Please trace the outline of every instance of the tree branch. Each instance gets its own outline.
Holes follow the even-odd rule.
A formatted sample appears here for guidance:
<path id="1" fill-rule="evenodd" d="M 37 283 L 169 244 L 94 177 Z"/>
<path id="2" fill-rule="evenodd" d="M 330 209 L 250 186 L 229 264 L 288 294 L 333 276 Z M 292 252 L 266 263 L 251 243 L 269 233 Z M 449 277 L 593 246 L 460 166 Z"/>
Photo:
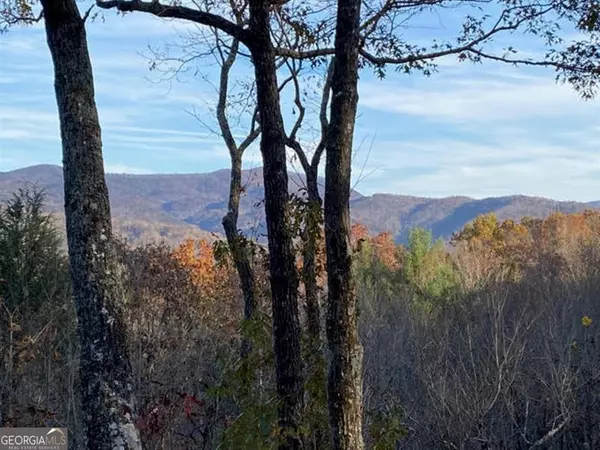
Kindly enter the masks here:
<path id="1" fill-rule="evenodd" d="M 328 111 L 331 90 L 331 86 L 333 75 L 334 58 L 332 58 L 329 65 L 323 89 L 321 101 L 319 118 L 321 127 L 321 138 L 313 155 L 311 163 L 311 166 L 315 171 L 318 166 L 323 153 L 326 147 L 329 128 Z"/>
<path id="2" fill-rule="evenodd" d="M 463 45 L 458 46 L 439 51 L 427 53 L 420 53 L 413 54 L 403 57 L 379 57 L 372 54 L 362 47 L 360 51 L 361 56 L 371 63 L 380 66 L 388 64 L 403 64 L 429 60 L 469 51 L 473 51 L 476 46 L 483 43 L 498 34 L 504 32 L 517 30 L 524 23 L 551 12 L 552 8 L 549 7 L 530 15 L 524 16 L 520 19 L 502 26 L 499 26 L 510 10 L 506 10 L 501 13 L 496 23 L 487 32 Z"/>
<path id="3" fill-rule="evenodd" d="M 182 6 L 170 5 L 164 5 L 157 1 L 152 1 L 148 2 L 132 0 L 97 0 L 96 5 L 103 9 L 116 9 L 122 12 L 131 12 L 135 11 L 148 13 L 161 18 L 171 18 L 187 20 L 196 23 L 216 28 L 228 34 L 234 38 L 247 45 L 252 40 L 252 34 L 251 32 L 221 16 L 214 14 Z"/>
<path id="4" fill-rule="evenodd" d="M 500 33 L 510 31 L 515 31 L 525 23 L 536 18 L 544 15 L 552 11 L 552 7 L 548 7 L 502 26 L 500 25 L 510 11 L 517 8 L 511 8 L 503 11 L 500 15 L 497 21 L 488 31 L 473 39 L 463 45 L 456 46 L 443 50 L 425 53 L 414 53 L 404 56 L 399 57 L 387 56 L 376 56 L 363 46 L 360 49 L 360 54 L 366 61 L 377 66 L 391 65 L 395 65 L 425 61 L 469 51 L 473 51 L 475 47 Z M 334 54 L 334 48 L 327 48 L 308 50 L 296 50 L 288 48 L 277 48 L 276 51 L 278 55 L 296 59 L 309 59 L 327 56 Z"/>
<path id="5" fill-rule="evenodd" d="M 307 158 L 306 154 L 303 149 L 300 143 L 294 138 L 286 137 L 286 145 L 294 151 L 301 163 L 303 169 L 307 174 L 310 169 L 310 165 Z"/>
<path id="6" fill-rule="evenodd" d="M 556 426 L 539 439 L 532 445 L 529 448 L 530 450 L 534 449 L 539 448 L 545 445 L 552 439 L 567 425 L 570 420 L 570 416 L 566 416 L 563 421 Z"/>
<path id="7" fill-rule="evenodd" d="M 90 15 L 95 5 L 93 3 L 86 11 L 83 16 L 82 18 L 83 22 L 86 22 Z"/>
<path id="8" fill-rule="evenodd" d="M 231 155 L 237 154 L 239 151 L 232 133 L 226 115 L 227 102 L 229 79 L 230 70 L 236 59 L 239 42 L 236 38 L 232 44 L 229 54 L 224 60 L 221 67 L 219 90 L 219 97 L 216 110 L 217 114 L 217 118 L 222 136 Z M 216 48 L 221 52 L 217 36 Z"/>
<path id="9" fill-rule="evenodd" d="M 311 59 L 321 57 L 330 56 L 334 55 L 334 48 L 328 48 L 308 50 L 296 50 L 288 48 L 278 47 L 275 50 L 276 54 L 279 56 L 287 57 L 295 59 Z"/>
<path id="10" fill-rule="evenodd" d="M 524 59 L 514 59 L 506 57 L 493 55 L 474 49 L 469 49 L 468 52 L 472 53 L 482 58 L 517 65 L 522 65 L 546 67 L 552 67 L 558 70 L 564 70 L 574 72 L 589 72 L 589 70 L 575 65 L 567 64 L 555 61 L 551 61 L 545 60 L 539 61 Z M 600 75 L 600 63 L 595 70 Z"/>
<path id="11" fill-rule="evenodd" d="M 23 15 L 19 15 L 13 14 L 9 9 L 4 11 L 0 12 L 0 17 L 2 20 L 0 23 L 0 33 L 2 30 L 2 25 L 11 26 L 19 24 L 24 24 L 28 25 L 37 23 L 41 21 L 43 17 L 43 10 L 36 16 Z"/>
<path id="12" fill-rule="evenodd" d="M 302 102 L 301 95 L 301 91 L 300 84 L 298 79 L 301 68 L 296 66 L 296 62 L 292 59 L 291 61 L 286 59 L 286 64 L 291 74 L 292 80 L 294 87 L 294 102 L 299 111 L 297 119 L 295 122 L 289 137 L 293 140 L 296 140 L 296 136 L 301 127 L 305 117 L 306 109 Z"/>

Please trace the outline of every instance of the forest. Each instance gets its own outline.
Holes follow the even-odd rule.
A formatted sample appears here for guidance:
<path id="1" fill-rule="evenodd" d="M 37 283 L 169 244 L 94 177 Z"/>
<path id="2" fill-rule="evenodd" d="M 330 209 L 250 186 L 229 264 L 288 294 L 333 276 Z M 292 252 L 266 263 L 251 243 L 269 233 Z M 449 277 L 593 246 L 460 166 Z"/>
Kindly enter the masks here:
<path id="1" fill-rule="evenodd" d="M 580 214 L 555 214 L 544 220 L 498 221 L 493 215 L 481 216 L 454 236 L 450 243 L 434 242 L 427 230 L 414 229 L 406 246 L 396 245 L 387 232 L 375 235 L 359 224 L 352 226 L 353 269 L 356 282 L 360 336 L 364 349 L 364 430 L 368 449 L 486 448 L 594 448 L 600 441 L 600 363 L 598 319 L 600 312 L 600 211 Z M 252 262 L 257 284 L 257 309 L 252 321 L 244 321 L 239 279 L 226 242 L 186 241 L 174 249 L 161 243 L 133 248 L 118 240 L 118 255 L 125 269 L 127 302 L 122 311 L 139 411 L 136 421 L 145 449 L 275 448 L 278 444 L 277 409 L 266 249 L 253 246 Z M 4 206 L 0 220 L 0 266 L 3 276 L 2 350 L 6 366 L 2 392 L 3 420 L 13 426 L 41 426 L 50 422 L 68 426 L 76 449 L 82 446 L 78 367 L 79 349 L 67 262 L 57 230 L 43 210 L 43 193 L 22 190 Z M 312 345 L 308 333 L 303 336 L 302 356 L 307 363 L 306 399 L 300 427 L 305 448 L 328 448 L 324 349 Z M 317 262 L 319 293 L 326 289 L 323 240 L 321 236 Z M 242 339 L 252 339 L 253 351 L 246 360 L 239 357 Z M 308 313 L 304 304 L 300 315 L 305 324 Z"/>
<path id="2" fill-rule="evenodd" d="M 44 191 L 23 187 L 0 208 L 0 351 L 2 355 L 0 421 L 4 427 L 67 427 L 71 449 L 330 449 L 592 449 L 600 447 L 600 353 L 598 349 L 600 304 L 600 213 L 554 214 L 545 219 L 498 220 L 494 215 L 481 215 L 446 242 L 434 240 L 430 230 L 412 229 L 406 245 L 397 245 L 389 233 L 374 233 L 349 219 L 355 127 L 357 123 L 361 74 L 369 70 L 379 76 L 434 76 L 448 55 L 465 64 L 490 62 L 549 69 L 560 83 L 568 84 L 585 100 L 593 100 L 600 80 L 600 4 L 595 0 L 400 1 L 396 0 L 246 0 L 181 2 L 101 0 L 81 10 L 75 0 L 1 0 L 1 29 L 43 24 L 52 61 L 62 151 L 67 252 L 52 218 L 44 213 Z M 93 67 L 85 30 L 91 20 L 107 20 L 114 11 L 193 23 L 198 34 L 177 58 L 156 55 L 152 68 L 176 74 L 189 60 L 210 57 L 217 61 L 213 118 L 197 117 L 201 124 L 212 120 L 231 158 L 228 211 L 222 219 L 225 240 L 187 240 L 174 248 L 160 243 L 133 247 L 113 232 L 104 167 L 101 125 L 95 99 Z M 245 193 L 241 178 L 244 152 L 255 143 L 260 148 L 263 170 L 266 242 L 257 242 L 238 229 L 240 202 Z M 456 33 L 443 41 L 407 41 L 403 29 L 439 14 L 449 14 Z M 298 195 L 288 192 L 289 159 L 300 162 L 306 187 Z M 240 82 L 233 74 L 239 63 L 251 70 L 250 82 Z M 519 51 L 524 36 L 535 40 L 542 52 Z M 324 189 L 318 185 L 319 173 L 324 173 Z"/>

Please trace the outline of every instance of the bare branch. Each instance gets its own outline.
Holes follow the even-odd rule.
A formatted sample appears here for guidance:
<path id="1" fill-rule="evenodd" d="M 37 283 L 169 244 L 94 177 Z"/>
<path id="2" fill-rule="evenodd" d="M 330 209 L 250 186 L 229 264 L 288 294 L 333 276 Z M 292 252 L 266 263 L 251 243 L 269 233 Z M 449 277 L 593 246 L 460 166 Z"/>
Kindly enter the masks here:
<path id="1" fill-rule="evenodd" d="M 306 174 L 310 169 L 310 165 L 307 158 L 306 154 L 300 143 L 296 140 L 290 137 L 286 137 L 286 145 L 292 149 L 295 152 Z"/>
<path id="2" fill-rule="evenodd" d="M 83 22 L 86 22 L 89 16 L 95 5 L 93 3 L 86 11 L 82 18 Z"/>
<path id="3" fill-rule="evenodd" d="M 500 24 L 504 18 L 507 10 L 503 11 L 496 23 L 488 32 L 484 33 L 479 37 L 470 41 L 463 45 L 457 46 L 440 51 L 425 53 L 417 53 L 409 55 L 405 57 L 379 57 L 374 55 L 364 48 L 360 49 L 360 53 L 367 61 L 378 66 L 382 66 L 388 64 L 403 64 L 420 61 L 425 61 L 473 50 L 477 46 L 488 40 L 498 34 L 504 32 L 517 30 L 524 23 L 537 17 L 543 16 L 553 10 L 551 8 L 547 8 L 523 17 L 509 24 L 501 26 Z"/>
<path id="4" fill-rule="evenodd" d="M 292 81 L 294 86 L 294 103 L 298 109 L 299 113 L 291 132 L 289 138 L 296 141 L 296 136 L 298 132 L 301 127 L 306 114 L 306 109 L 302 103 L 301 94 L 301 90 L 299 80 L 299 74 L 302 66 L 296 67 L 296 62 L 293 60 L 286 60 L 286 64 L 291 72 Z"/>
<path id="5" fill-rule="evenodd" d="M 570 416 L 566 416 L 563 421 L 562 421 L 556 426 L 539 439 L 532 445 L 528 448 L 531 450 L 544 446 L 552 439 L 568 424 L 570 420 Z"/>
<path id="6" fill-rule="evenodd" d="M 218 91 L 219 95 L 217 106 L 217 118 L 221 131 L 222 136 L 231 155 L 238 153 L 238 149 L 227 119 L 226 113 L 229 78 L 230 71 L 237 57 L 237 50 L 239 46 L 239 40 L 234 40 L 229 54 L 222 64 L 220 75 L 220 82 Z M 216 47 L 219 47 L 218 35 Z"/>
<path id="7" fill-rule="evenodd" d="M 320 162 L 323 153 L 326 147 L 329 128 L 328 111 L 333 73 L 334 59 L 332 58 L 329 65 L 323 89 L 321 101 L 319 118 L 321 127 L 321 139 L 316 149 L 311 162 L 311 166 L 316 170 Z"/>
<path id="8" fill-rule="evenodd" d="M 2 20 L 1 25 L 10 26 L 20 24 L 29 25 L 40 22 L 43 17 L 43 12 L 42 10 L 38 16 L 28 15 L 21 15 L 15 14 L 10 10 L 6 10 L 1 12 L 1 16 Z"/>
<path id="9" fill-rule="evenodd" d="M 315 49 L 309 50 L 297 50 L 288 48 L 279 47 L 275 49 L 277 55 L 297 59 L 312 59 L 320 57 L 330 56 L 334 55 L 334 49 L 332 48 Z"/>
<path id="10" fill-rule="evenodd" d="M 257 139 L 261 132 L 260 126 L 255 128 L 253 127 L 250 132 L 246 137 L 240 144 L 238 148 L 239 152 L 242 153 Z"/>
<path id="11" fill-rule="evenodd" d="M 583 72 L 588 70 L 576 65 L 562 63 L 557 61 L 552 61 L 546 60 L 538 61 L 527 59 L 517 59 L 489 54 L 475 49 L 469 49 L 468 52 L 472 53 L 482 58 L 517 65 L 537 66 L 546 67 L 552 67 L 558 70 L 564 70 L 572 72 Z M 600 62 L 595 71 L 600 75 Z"/>
<path id="12" fill-rule="evenodd" d="M 182 6 L 170 5 L 164 5 L 157 1 L 146 2 L 131 0 L 109 0 L 107 1 L 97 0 L 96 5 L 103 9 L 116 9 L 122 12 L 131 12 L 135 11 L 148 13 L 161 18 L 172 18 L 185 20 L 219 29 L 243 43 L 248 44 L 252 38 L 252 34 L 241 26 L 221 16 L 214 14 Z"/>

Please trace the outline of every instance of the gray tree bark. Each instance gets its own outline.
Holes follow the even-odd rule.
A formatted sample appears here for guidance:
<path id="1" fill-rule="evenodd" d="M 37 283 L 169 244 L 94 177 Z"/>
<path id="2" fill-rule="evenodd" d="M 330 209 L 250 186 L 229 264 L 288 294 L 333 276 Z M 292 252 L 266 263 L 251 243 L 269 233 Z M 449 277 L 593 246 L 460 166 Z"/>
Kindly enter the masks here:
<path id="1" fill-rule="evenodd" d="M 229 87 L 229 78 L 231 69 L 236 59 L 239 48 L 239 40 L 234 40 L 227 56 L 223 61 L 220 74 L 219 91 L 219 99 L 217 105 L 217 118 L 222 137 L 229 151 L 231 165 L 228 210 L 222 221 L 223 226 L 228 244 L 240 281 L 240 285 L 244 301 L 244 320 L 250 320 L 254 318 L 257 305 L 256 292 L 256 281 L 254 271 L 245 241 L 238 229 L 239 208 L 242 189 L 242 159 L 244 151 L 255 141 L 260 132 L 260 128 L 252 129 L 244 140 L 238 146 L 231 130 L 227 114 L 227 99 Z M 241 347 L 241 356 L 245 359 L 250 353 L 252 349 L 252 340 L 245 336 L 242 340 Z M 221 45 L 217 39 L 216 46 Z"/>
<path id="2" fill-rule="evenodd" d="M 125 333 L 119 310 L 124 300 L 122 270 L 113 247 L 108 190 L 105 182 L 100 127 L 95 101 L 92 68 L 87 46 L 85 23 L 74 0 L 42 0 L 47 41 L 53 59 L 55 75 L 55 90 L 59 115 L 63 154 L 65 205 L 68 247 L 72 284 L 78 319 L 78 329 L 81 348 L 80 369 L 87 447 L 94 450 L 141 449 L 139 434 L 134 425 L 134 400 L 131 369 L 127 351 Z"/>
<path id="3" fill-rule="evenodd" d="M 352 251 L 350 241 L 351 224 L 349 203 L 351 188 L 351 158 L 358 99 L 358 88 L 359 27 L 361 0 L 338 0 L 338 7 L 335 46 L 335 57 L 332 81 L 332 99 L 326 157 L 326 174 L 324 215 L 328 277 L 328 304 L 326 327 L 329 351 L 328 403 L 333 446 L 334 450 L 360 450 L 364 448 L 362 433 L 362 365 L 363 351 L 358 332 L 355 285 L 352 273 Z"/>
<path id="4" fill-rule="evenodd" d="M 223 219 L 222 222 L 226 237 L 237 272 L 240 279 L 240 285 L 244 301 L 244 320 L 250 320 L 254 318 L 257 305 L 255 275 L 243 237 L 238 230 L 238 221 L 240 196 L 242 189 L 242 164 L 241 155 L 231 154 L 231 163 L 230 188 L 228 207 L 228 212 Z M 246 358 L 252 350 L 252 340 L 244 335 L 241 345 L 241 354 L 242 358 Z"/>
<path id="5" fill-rule="evenodd" d="M 263 159 L 263 170 L 265 194 L 265 208 L 268 236 L 270 280 L 273 315 L 273 331 L 277 390 L 280 401 L 279 421 L 284 433 L 284 440 L 279 448 L 286 449 L 299 449 L 301 445 L 298 430 L 303 401 L 303 368 L 300 344 L 301 329 L 299 321 L 298 290 L 299 285 L 288 212 L 289 206 L 288 181 L 284 125 L 280 107 L 280 98 L 276 73 L 275 52 L 271 39 L 269 10 L 272 2 L 266 0 L 252 0 L 250 4 L 250 27 L 254 37 L 248 44 L 254 63 L 257 91 L 257 101 L 262 132 L 260 146 Z"/>
<path id="6" fill-rule="evenodd" d="M 306 178 L 306 185 L 308 208 L 308 216 L 304 224 L 303 267 L 302 276 L 305 288 L 308 334 L 313 348 L 319 348 L 321 342 L 319 293 L 317 267 L 317 259 L 320 237 L 320 227 L 323 222 L 322 213 L 323 204 L 318 185 L 318 170 L 321 158 L 325 150 L 329 124 L 327 111 L 329 105 L 333 64 L 330 62 L 322 92 L 319 116 L 321 138 L 310 161 L 296 134 L 302 126 L 305 116 L 305 108 L 303 104 L 301 91 L 297 72 L 292 74 L 295 91 L 295 103 L 299 110 L 298 118 L 289 136 L 286 140 L 286 144 L 293 149 L 301 164 Z"/>

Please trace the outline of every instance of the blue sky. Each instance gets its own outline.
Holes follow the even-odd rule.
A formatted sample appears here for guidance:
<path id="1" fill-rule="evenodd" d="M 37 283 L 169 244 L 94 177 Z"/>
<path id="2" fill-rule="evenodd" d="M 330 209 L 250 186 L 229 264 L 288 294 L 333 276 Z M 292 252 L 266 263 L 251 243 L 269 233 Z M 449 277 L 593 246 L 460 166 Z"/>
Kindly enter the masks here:
<path id="1" fill-rule="evenodd" d="M 566 200 L 592 201 L 600 199 L 600 101 L 584 102 L 567 86 L 555 85 L 553 71 L 520 69 L 494 63 L 472 66 L 448 58 L 441 61 L 439 73 L 429 78 L 391 73 L 383 82 L 367 73 L 362 74 L 360 86 L 360 113 L 357 126 L 354 174 L 356 189 L 365 194 L 378 192 L 438 197 L 454 195 L 466 195 L 479 198 L 500 195 L 523 194 Z M 87 27 L 95 75 L 97 100 L 102 126 L 106 171 L 125 173 L 173 173 L 205 172 L 228 167 L 229 159 L 220 138 L 198 123 L 188 112 L 193 109 L 211 123 L 210 106 L 216 98 L 209 84 L 190 75 L 170 82 L 159 82 L 159 75 L 149 70 L 146 48 L 166 42 L 177 42 L 179 31 L 193 28 L 136 14 L 121 17 L 110 12 Z M 14 29 L 0 37 L 0 172 L 40 163 L 61 164 L 61 155 L 51 62 L 42 27 Z M 255 147 L 246 154 L 245 167 L 261 166 L 260 154 Z M 214 67 L 199 65 L 199 70 L 210 75 L 214 73 Z"/>

